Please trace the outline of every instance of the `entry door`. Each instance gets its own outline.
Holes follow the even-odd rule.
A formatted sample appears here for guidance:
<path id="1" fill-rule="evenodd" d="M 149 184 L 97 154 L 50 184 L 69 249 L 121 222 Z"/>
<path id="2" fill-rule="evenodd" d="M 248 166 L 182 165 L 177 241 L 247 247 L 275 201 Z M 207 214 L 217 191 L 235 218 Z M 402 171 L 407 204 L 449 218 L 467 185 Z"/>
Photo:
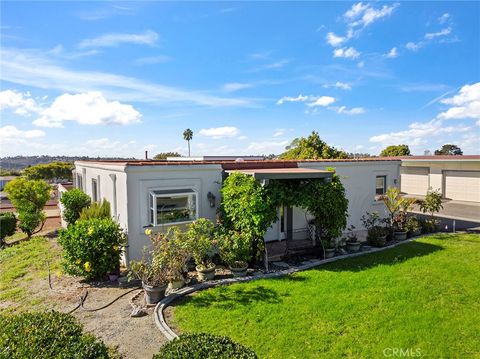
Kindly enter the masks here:
<path id="1" fill-rule="evenodd" d="M 278 239 L 281 240 L 286 239 L 287 235 L 287 210 L 285 206 L 280 206 L 277 211 L 278 215 L 278 231 L 279 231 L 278 235 Z"/>

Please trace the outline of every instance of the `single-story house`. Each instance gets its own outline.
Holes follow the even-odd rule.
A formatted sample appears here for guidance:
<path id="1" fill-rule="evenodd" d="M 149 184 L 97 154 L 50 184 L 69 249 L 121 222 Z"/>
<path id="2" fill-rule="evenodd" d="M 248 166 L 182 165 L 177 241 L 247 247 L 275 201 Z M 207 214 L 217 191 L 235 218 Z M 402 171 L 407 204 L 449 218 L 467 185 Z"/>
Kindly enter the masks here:
<path id="1" fill-rule="evenodd" d="M 91 161 L 75 161 L 74 184 L 97 201 L 105 199 L 111 203 L 112 215 L 128 233 L 128 246 L 125 261 L 142 258 L 143 248 L 150 242 L 144 232 L 146 228 L 160 229 L 173 225 L 183 225 L 201 217 L 215 220 L 221 199 L 220 190 L 224 178 L 232 171 L 239 171 L 254 176 L 260 181 L 275 179 L 327 178 L 333 175 L 326 168 L 333 167 L 344 185 L 349 203 L 349 213 L 348 224 L 362 230 L 361 217 L 367 211 L 377 211 L 385 215 L 384 204 L 377 196 L 384 194 L 388 186 L 399 186 L 401 160 L 393 158 L 378 158 L 335 160 L 287 161 L 275 160 L 265 160 L 217 156 L 213 158 L 170 158 L 166 161 L 143 160 Z M 287 239 L 306 239 L 308 215 L 298 208 L 278 208 L 279 218 L 266 233 L 264 241 L 269 242 Z"/>
<path id="2" fill-rule="evenodd" d="M 427 192 L 429 188 L 440 191 L 445 199 L 480 203 L 480 155 L 465 155 L 461 156 L 415 156 L 401 157 L 401 191 L 406 194 L 424 196 Z"/>

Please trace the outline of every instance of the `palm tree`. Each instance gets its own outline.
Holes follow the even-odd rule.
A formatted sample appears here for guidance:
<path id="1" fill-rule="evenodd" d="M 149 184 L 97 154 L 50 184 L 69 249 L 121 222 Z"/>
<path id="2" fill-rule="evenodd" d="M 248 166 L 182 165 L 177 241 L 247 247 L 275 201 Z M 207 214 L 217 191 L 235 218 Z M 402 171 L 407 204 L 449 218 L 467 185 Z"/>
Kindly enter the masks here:
<path id="1" fill-rule="evenodd" d="M 191 129 L 187 128 L 183 133 L 183 137 L 188 143 L 188 154 L 190 158 L 190 141 L 192 140 L 193 136 L 193 131 Z"/>

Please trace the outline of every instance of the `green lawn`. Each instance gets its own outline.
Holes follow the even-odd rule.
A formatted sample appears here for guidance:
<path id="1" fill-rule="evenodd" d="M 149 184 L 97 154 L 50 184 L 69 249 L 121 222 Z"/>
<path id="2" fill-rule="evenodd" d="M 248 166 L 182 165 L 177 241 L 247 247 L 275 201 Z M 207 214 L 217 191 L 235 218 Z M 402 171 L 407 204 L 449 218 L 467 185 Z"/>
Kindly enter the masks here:
<path id="1" fill-rule="evenodd" d="M 260 358 L 336 358 L 340 357 L 377 358 L 392 354 L 394 348 L 413 351 L 414 355 L 432 358 L 480 358 L 480 235 L 442 235 L 428 237 L 378 253 L 335 262 L 318 268 L 280 279 L 261 280 L 207 290 L 185 299 L 174 310 L 174 323 L 183 332 L 205 332 L 226 335 L 254 349 Z"/>
<path id="2" fill-rule="evenodd" d="M 35 237 L 30 240 L 9 247 L 0 251 L 0 313 L 5 312 L 14 312 L 19 310 L 34 309 L 39 309 L 43 308 L 43 302 L 45 291 L 48 287 L 47 283 L 48 273 L 47 261 L 49 261 L 52 274 L 60 272 L 61 250 L 54 241 L 41 237 Z M 39 282 L 43 283 L 39 287 Z"/>

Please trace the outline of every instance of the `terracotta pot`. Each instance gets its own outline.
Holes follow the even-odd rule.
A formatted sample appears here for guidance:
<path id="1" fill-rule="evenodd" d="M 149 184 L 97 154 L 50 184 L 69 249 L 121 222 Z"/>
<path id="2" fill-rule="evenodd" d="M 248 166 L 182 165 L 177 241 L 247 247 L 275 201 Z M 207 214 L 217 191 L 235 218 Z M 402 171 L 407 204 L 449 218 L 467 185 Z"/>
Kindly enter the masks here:
<path id="1" fill-rule="evenodd" d="M 358 252 L 360 250 L 361 244 L 360 242 L 347 242 L 346 244 L 348 253 L 349 252 L 352 253 Z"/>
<path id="2" fill-rule="evenodd" d="M 144 290 L 145 294 L 145 298 L 147 305 L 153 305 L 157 303 L 162 299 L 164 298 L 167 285 L 155 286 L 151 286 L 146 284 L 142 282 L 142 286 Z"/>
<path id="3" fill-rule="evenodd" d="M 326 248 L 325 251 L 325 258 L 330 258 L 334 257 L 335 253 L 335 248 Z"/>
<path id="4" fill-rule="evenodd" d="M 395 230 L 394 235 L 395 240 L 400 240 L 400 241 L 408 239 L 407 238 L 407 231 L 396 231 Z"/>
<path id="5" fill-rule="evenodd" d="M 212 267 L 205 269 L 201 269 L 197 266 L 196 265 L 196 269 L 199 281 L 202 281 L 213 280 L 215 276 L 215 265 L 212 266 Z"/>
<path id="6" fill-rule="evenodd" d="M 246 265 L 243 267 L 233 267 L 229 266 L 230 269 L 232 273 L 233 277 L 245 277 L 247 274 L 248 264 L 244 264 Z"/>

